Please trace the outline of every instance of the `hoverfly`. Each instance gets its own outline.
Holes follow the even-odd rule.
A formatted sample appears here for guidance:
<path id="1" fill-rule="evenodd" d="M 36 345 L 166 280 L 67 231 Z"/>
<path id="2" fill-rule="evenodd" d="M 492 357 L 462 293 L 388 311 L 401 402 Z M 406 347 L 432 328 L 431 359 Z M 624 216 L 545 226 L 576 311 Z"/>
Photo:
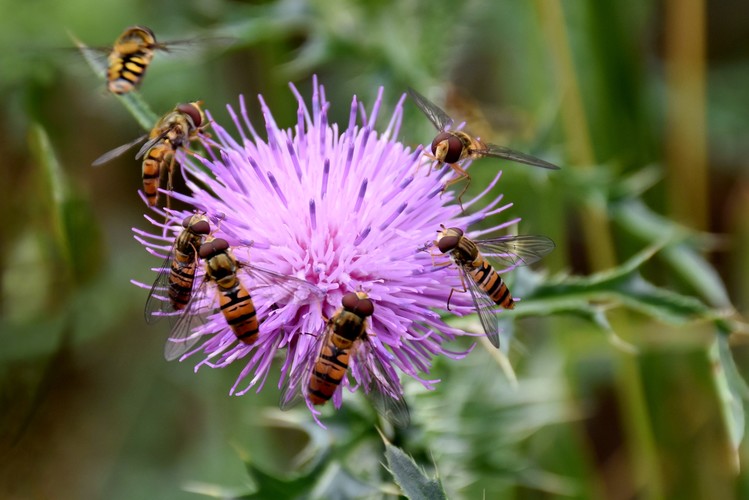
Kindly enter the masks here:
<path id="1" fill-rule="evenodd" d="M 108 64 L 106 79 L 108 90 L 115 94 L 121 95 L 130 92 L 138 86 L 144 77 L 145 73 L 153 58 L 155 50 L 168 51 L 167 45 L 158 43 L 152 30 L 148 27 L 135 25 L 128 27 L 116 40 L 107 58 Z"/>
<path id="2" fill-rule="evenodd" d="M 513 267 L 529 265 L 541 259 L 555 248 L 554 242 L 545 236 L 531 235 L 507 236 L 486 240 L 473 240 L 464 235 L 462 229 L 442 227 L 435 243 L 442 254 L 448 254 L 457 267 L 464 289 L 468 289 L 484 330 L 493 345 L 499 348 L 499 320 L 495 306 L 498 305 L 505 309 L 513 309 L 515 305 L 509 289 L 489 260 L 495 261 L 500 267 Z M 452 288 L 447 303 L 448 310 L 451 296 L 456 289 Z"/>
<path id="3" fill-rule="evenodd" d="M 143 189 L 149 206 L 155 206 L 158 202 L 160 179 L 163 171 L 167 170 L 167 190 L 173 190 L 172 180 L 175 163 L 175 153 L 180 148 L 187 149 L 190 142 L 197 139 L 198 135 L 205 126 L 205 116 L 201 108 L 202 101 L 178 104 L 174 109 L 160 118 L 148 135 L 141 136 L 131 142 L 118 147 L 102 155 L 91 164 L 95 166 L 99 166 L 124 153 L 131 148 L 147 139 L 136 155 L 136 160 L 144 157 L 142 165 Z"/>
<path id="4" fill-rule="evenodd" d="M 441 164 L 448 164 L 459 176 L 448 182 L 445 187 L 465 179 L 467 183 L 458 197 L 459 201 L 470 184 L 471 177 L 459 164 L 462 160 L 486 157 L 495 157 L 542 168 L 558 170 L 560 167 L 530 155 L 516 151 L 506 147 L 484 142 L 463 131 L 449 129 L 453 122 L 452 118 L 443 110 L 412 88 L 408 88 L 408 93 L 418 107 L 427 117 L 439 132 L 432 142 L 431 147 L 432 154 L 430 156 Z"/>
<path id="5" fill-rule="evenodd" d="M 88 47 L 73 37 L 79 50 L 92 56 L 97 62 L 96 67 L 101 66 L 100 70 L 104 72 L 108 90 L 113 93 L 119 95 L 127 94 L 135 89 L 141 84 L 146 72 L 152 61 L 156 50 L 167 52 L 176 48 L 197 45 L 227 45 L 234 42 L 235 38 L 227 37 L 200 37 L 192 39 L 174 40 L 164 43 L 157 41 L 154 32 L 146 26 L 134 25 L 125 29 L 112 46 L 104 47 Z"/>
<path id="6" fill-rule="evenodd" d="M 166 258 L 152 287 L 147 299 L 144 312 L 146 323 L 153 324 L 164 316 L 168 316 L 172 320 L 176 319 L 175 314 L 185 309 L 191 297 L 197 264 L 198 250 L 206 237 L 210 232 L 210 224 L 205 214 L 201 213 L 186 216 L 182 223 L 183 229 L 177 237 L 173 246 Z M 166 293 L 166 299 L 158 295 Z"/>
<path id="7" fill-rule="evenodd" d="M 198 257 L 205 262 L 205 275 L 201 283 L 193 294 L 184 311 L 175 324 L 165 348 L 165 356 L 167 360 L 172 360 L 184 355 L 197 341 L 200 335 L 193 332 L 194 328 L 205 322 L 208 316 L 214 312 L 213 301 L 209 295 L 210 284 L 214 284 L 220 309 L 226 321 L 238 340 L 249 345 L 257 341 L 259 333 L 259 322 L 255 306 L 249 291 L 240 278 L 240 271 L 250 276 L 254 282 L 256 291 L 261 289 L 268 304 L 278 304 L 295 300 L 298 293 L 306 292 L 307 297 L 320 298 L 323 292 L 309 282 L 260 267 L 236 260 L 227 241 L 220 238 L 208 239 L 198 249 Z"/>
<path id="8" fill-rule="evenodd" d="M 395 425 L 401 427 L 409 426 L 410 418 L 408 407 L 402 397 L 398 380 L 389 377 L 368 338 L 367 327 L 367 318 L 374 314 L 374 304 L 364 292 L 349 292 L 342 297 L 342 306 L 326 323 L 325 330 L 317 335 L 318 351 L 308 364 L 300 364 L 285 381 L 280 402 L 281 410 L 287 410 L 305 398 L 314 405 L 324 405 L 338 389 L 347 372 L 352 357 L 363 379 L 358 381 L 364 389 L 365 394 L 382 416 Z M 387 393 L 381 391 L 379 385 L 386 387 Z"/>

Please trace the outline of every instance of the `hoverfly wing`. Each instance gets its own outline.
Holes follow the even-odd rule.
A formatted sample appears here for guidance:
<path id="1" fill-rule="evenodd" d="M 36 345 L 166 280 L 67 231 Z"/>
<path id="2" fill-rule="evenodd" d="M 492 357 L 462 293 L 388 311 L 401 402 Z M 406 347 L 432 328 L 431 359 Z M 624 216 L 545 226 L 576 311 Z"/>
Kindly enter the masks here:
<path id="1" fill-rule="evenodd" d="M 113 48 L 111 45 L 107 46 L 88 46 L 70 32 L 67 33 L 76 47 L 66 47 L 62 50 L 74 50 L 78 51 L 87 59 L 90 57 L 95 59 L 105 67 L 107 66 L 107 62 L 106 62 L 108 55 L 112 52 Z"/>
<path id="2" fill-rule="evenodd" d="M 304 375 L 309 373 L 309 367 L 305 364 L 299 364 L 296 368 L 286 379 L 282 387 L 281 396 L 279 402 L 279 409 L 286 411 L 296 406 L 304 400 Z"/>
<path id="3" fill-rule="evenodd" d="M 74 50 L 80 52 L 83 57 L 87 60 L 92 60 L 105 69 L 108 65 L 108 57 L 112 50 L 112 46 L 103 46 L 97 47 L 87 46 L 74 39 L 77 47 L 70 47 L 62 49 L 64 50 Z"/>
<path id="4" fill-rule="evenodd" d="M 307 384 L 317 362 L 321 349 L 328 341 L 328 337 L 331 332 L 330 326 L 326 325 L 322 331 L 314 337 L 317 340 L 309 345 L 303 357 L 304 361 L 297 365 L 283 383 L 279 406 L 281 410 L 285 411 L 297 405 L 304 400 L 307 389 Z M 310 355 L 314 352 L 314 356 Z"/>
<path id="5" fill-rule="evenodd" d="M 499 348 L 499 335 L 500 329 L 497 305 L 480 287 L 472 278 L 472 277 L 461 268 L 460 271 L 463 275 L 463 280 L 470 293 L 475 308 L 485 333 L 490 341 L 495 347 Z"/>
<path id="6" fill-rule="evenodd" d="M 555 243 L 549 237 L 538 235 L 509 235 L 493 239 L 483 240 L 473 240 L 482 254 L 492 265 L 496 271 L 529 265 L 538 261 L 555 249 Z"/>
<path id="7" fill-rule="evenodd" d="M 92 161 L 92 166 L 100 166 L 123 154 L 127 151 L 147 138 L 147 135 L 143 135 L 132 141 L 130 143 L 124 144 L 105 153 L 98 158 L 93 162 Z"/>
<path id="8" fill-rule="evenodd" d="M 195 334 L 194 329 L 205 324 L 208 318 L 213 312 L 213 301 L 209 299 L 207 295 L 210 290 L 209 284 L 210 279 L 204 278 L 200 285 L 192 296 L 185 309 L 179 317 L 173 327 L 166 343 L 164 352 L 165 358 L 169 361 L 179 358 L 188 351 L 197 343 L 201 336 L 200 334 Z"/>
<path id="9" fill-rule="evenodd" d="M 153 48 L 166 52 L 180 52 L 184 50 L 193 50 L 197 48 L 225 48 L 238 43 L 238 38 L 229 36 L 216 36 L 208 35 L 206 36 L 197 36 L 193 38 L 172 40 L 165 42 L 160 42 Z"/>
<path id="10" fill-rule="evenodd" d="M 399 381 L 389 376 L 383 364 L 375 352 L 373 345 L 365 339 L 359 340 L 353 355 L 359 371 L 365 371 L 364 378 L 361 382 L 365 396 L 372 404 L 380 415 L 397 427 L 407 427 L 410 423 L 410 413 L 408 406 L 403 397 Z"/>
<path id="11" fill-rule="evenodd" d="M 302 303 L 311 301 L 318 300 L 324 296 L 324 292 L 314 285 L 305 280 L 283 274 L 258 266 L 246 263 L 241 263 L 240 267 L 252 278 L 253 282 L 252 292 L 257 294 L 263 297 L 267 303 L 285 303 L 295 300 Z"/>
<path id="12" fill-rule="evenodd" d="M 163 140 L 169 133 L 170 129 L 166 129 L 160 134 L 144 143 L 134 158 L 137 160 L 141 159 L 145 154 L 157 144 Z"/>
<path id="13" fill-rule="evenodd" d="M 159 273 L 150 290 L 147 299 L 144 310 L 144 316 L 147 324 L 154 324 L 169 313 L 175 311 L 168 296 L 169 292 L 171 268 L 173 256 L 175 250 L 173 245 L 169 253 L 162 263 Z"/>
<path id="14" fill-rule="evenodd" d="M 506 147 L 493 144 L 485 144 L 485 149 L 471 149 L 471 154 L 483 156 L 499 158 L 542 168 L 554 170 L 559 170 L 560 167 L 528 154 L 516 151 Z"/>
<path id="15" fill-rule="evenodd" d="M 443 110 L 415 90 L 409 87 L 407 91 L 409 95 L 413 100 L 416 105 L 427 117 L 438 130 L 442 131 L 449 127 L 453 122 L 452 118 Z"/>

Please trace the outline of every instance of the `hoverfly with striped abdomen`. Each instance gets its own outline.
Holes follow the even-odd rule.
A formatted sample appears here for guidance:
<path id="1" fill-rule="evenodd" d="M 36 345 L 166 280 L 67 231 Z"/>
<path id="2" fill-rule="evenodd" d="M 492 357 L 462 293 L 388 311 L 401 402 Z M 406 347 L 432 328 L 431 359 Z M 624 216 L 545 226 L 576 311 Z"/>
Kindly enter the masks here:
<path id="1" fill-rule="evenodd" d="M 558 170 L 560 167 L 530 155 L 516 151 L 506 147 L 484 142 L 478 138 L 460 130 L 453 130 L 449 129 L 453 122 L 452 118 L 443 110 L 412 88 L 408 88 L 408 93 L 418 107 L 427 117 L 440 133 L 432 140 L 431 147 L 432 154 L 428 155 L 441 164 L 448 164 L 459 176 L 448 182 L 445 187 L 465 179 L 467 183 L 458 197 L 459 200 L 467 189 L 471 179 L 468 173 L 459 164 L 462 160 L 486 157 L 493 157 L 548 169 Z"/>
<path id="2" fill-rule="evenodd" d="M 247 275 L 253 280 L 254 290 L 263 289 L 263 295 L 267 303 L 276 305 L 295 300 L 320 299 L 324 293 L 310 282 L 236 260 L 227 241 L 220 238 L 207 238 L 205 242 L 199 247 L 198 256 L 205 264 L 205 274 L 201 283 L 193 294 L 183 313 L 176 322 L 165 347 L 165 356 L 167 360 L 172 360 L 184 355 L 198 340 L 201 334 L 194 332 L 195 327 L 204 324 L 209 316 L 215 312 L 214 300 L 210 298 L 210 287 L 215 286 L 220 312 L 239 341 L 249 345 L 257 341 L 259 334 L 259 321 L 255 305 L 247 287 L 240 278 L 241 272 Z M 303 298 L 297 299 L 297 294 L 306 294 Z"/>
<path id="3" fill-rule="evenodd" d="M 123 95 L 132 92 L 141 84 L 147 70 L 150 66 L 156 51 L 171 52 L 180 49 L 191 49 L 207 46 L 228 46 L 237 40 L 233 37 L 201 36 L 189 39 L 173 40 L 166 42 L 158 42 L 153 31 L 146 26 L 134 25 L 125 29 L 115 41 L 113 45 L 104 47 L 89 47 L 71 34 L 77 50 L 81 52 L 95 71 L 100 72 L 106 81 L 108 91 L 118 95 Z M 191 50 L 189 55 L 193 56 L 195 51 Z"/>
<path id="4" fill-rule="evenodd" d="M 396 426 L 403 427 L 408 426 L 410 419 L 408 407 L 403 399 L 399 381 L 389 376 L 368 337 L 372 333 L 367 333 L 367 319 L 374 314 L 374 305 L 365 292 L 350 293 L 343 295 L 342 306 L 326 323 L 325 330 L 317 335 L 318 351 L 314 357 L 309 357 L 309 364 L 300 364 L 285 381 L 280 402 L 281 409 L 285 411 L 306 398 L 312 405 L 323 405 L 335 394 L 347 373 L 352 357 L 363 380 L 358 380 L 362 387 L 366 397 L 370 400 L 381 415 Z M 386 388 L 387 392 L 382 392 L 381 387 Z"/>
<path id="5" fill-rule="evenodd" d="M 202 37 L 164 42 L 158 42 L 154 33 L 150 28 L 140 25 L 134 25 L 125 29 L 110 47 L 88 47 L 77 41 L 78 49 L 93 54 L 98 54 L 103 58 L 106 54 L 106 73 L 107 89 L 114 94 L 121 95 L 131 92 L 141 84 L 157 50 L 164 52 L 169 52 L 174 49 L 210 45 L 225 45 L 235 40 L 229 37 Z"/>
<path id="6" fill-rule="evenodd" d="M 178 104 L 174 109 L 160 118 L 148 135 L 141 136 L 131 142 L 118 147 L 104 154 L 93 162 L 92 166 L 99 166 L 121 155 L 134 146 L 146 140 L 134 158 L 138 159 L 143 158 L 142 168 L 143 188 L 148 204 L 154 207 L 158 202 L 158 190 L 162 173 L 166 170 L 167 174 L 167 190 L 173 191 L 172 179 L 175 166 L 175 154 L 180 147 L 187 151 L 191 141 L 198 139 L 198 135 L 207 125 L 205 116 L 201 108 L 202 101 Z"/>
<path id="7" fill-rule="evenodd" d="M 496 308 L 497 304 L 505 309 L 513 309 L 515 305 L 509 289 L 490 261 L 495 261 L 498 267 L 506 268 L 529 265 L 541 259 L 555 248 L 554 242 L 546 236 L 531 235 L 507 236 L 486 240 L 473 240 L 467 237 L 461 229 L 442 226 L 435 243 L 440 252 L 448 255 L 457 266 L 464 289 L 468 289 L 484 330 L 488 338 L 495 347 L 499 347 L 499 320 Z M 451 289 L 447 304 L 448 310 L 450 298 L 455 289 Z"/>
<path id="8" fill-rule="evenodd" d="M 149 293 L 146 303 L 144 313 L 146 322 L 152 324 L 165 316 L 169 317 L 172 321 L 176 320 L 176 314 L 185 309 L 191 299 L 198 259 L 198 251 L 204 240 L 210 233 L 210 224 L 207 216 L 202 213 L 195 213 L 184 218 L 182 223 L 183 229 L 177 237 L 170 252 L 167 256 Z"/>
<path id="9" fill-rule="evenodd" d="M 140 84 L 148 67 L 153 59 L 155 50 L 168 51 L 168 45 L 158 43 L 152 30 L 148 26 L 129 26 L 115 41 L 107 58 L 108 64 L 106 77 L 108 90 L 115 94 L 121 95 L 130 92 Z"/>

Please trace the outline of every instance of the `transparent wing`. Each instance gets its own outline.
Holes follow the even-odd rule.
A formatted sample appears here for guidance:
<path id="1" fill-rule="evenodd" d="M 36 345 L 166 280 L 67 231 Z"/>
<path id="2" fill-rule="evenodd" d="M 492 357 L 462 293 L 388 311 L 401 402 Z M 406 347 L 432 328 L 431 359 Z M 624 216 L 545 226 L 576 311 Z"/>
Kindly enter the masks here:
<path id="1" fill-rule="evenodd" d="M 160 142 L 167 136 L 170 131 L 169 127 L 157 136 L 149 140 L 145 143 L 143 145 L 138 152 L 135 157 L 136 160 L 138 160 L 144 156 L 150 149 Z"/>
<path id="2" fill-rule="evenodd" d="M 163 43 L 158 43 L 156 48 L 165 52 L 180 51 L 201 48 L 226 48 L 238 42 L 238 38 L 227 36 L 212 36 L 200 36 L 188 39 L 171 40 Z"/>
<path id="3" fill-rule="evenodd" d="M 215 310 L 212 298 L 209 294 L 213 293 L 212 287 L 209 286 L 210 279 L 204 278 L 200 285 L 192 296 L 184 311 L 179 317 L 173 327 L 165 346 L 165 358 L 169 361 L 179 358 L 194 346 L 202 335 L 193 333 L 195 329 L 205 324 L 208 318 Z"/>
<path id="4" fill-rule="evenodd" d="M 113 48 L 112 46 L 90 46 L 84 45 L 80 42 L 76 47 L 67 47 L 62 50 L 75 50 L 83 52 L 87 52 L 95 54 L 98 56 L 102 56 L 102 55 L 106 57 L 112 52 Z"/>
<path id="5" fill-rule="evenodd" d="M 494 266 L 495 270 L 529 265 L 536 262 L 554 250 L 555 244 L 549 237 L 537 235 L 509 235 L 493 239 L 483 240 L 473 240 L 484 257 Z"/>
<path id="6" fill-rule="evenodd" d="M 486 144 L 484 149 L 471 149 L 471 154 L 499 158 L 533 166 L 555 170 L 559 170 L 560 167 L 540 159 L 531 155 L 519 152 L 506 147 L 493 144 Z"/>
<path id="7" fill-rule="evenodd" d="M 98 47 L 91 47 L 80 44 L 75 47 L 71 47 L 63 48 L 64 51 L 71 51 L 73 50 L 78 51 L 87 59 L 92 59 L 105 68 L 108 67 L 108 57 L 112 50 L 112 46 L 106 47 L 102 46 Z"/>
<path id="8" fill-rule="evenodd" d="M 304 355 L 306 362 L 298 365 L 285 380 L 282 389 L 279 405 L 280 409 L 285 411 L 297 405 L 305 399 L 306 386 L 319 356 L 321 349 L 327 342 L 332 330 L 328 324 L 316 337 L 316 341 L 310 345 Z M 311 356 L 311 351 L 314 351 L 314 356 Z"/>
<path id="9" fill-rule="evenodd" d="M 239 263 L 241 269 L 249 275 L 252 280 L 252 293 L 262 297 L 269 303 L 287 303 L 292 301 L 301 302 L 307 302 L 321 299 L 325 295 L 321 289 L 305 280 L 283 274 L 261 267 L 246 263 Z"/>
<path id="10" fill-rule="evenodd" d="M 469 291 L 475 308 L 485 333 L 490 341 L 495 347 L 499 348 L 499 333 L 500 329 L 497 305 L 493 301 L 480 287 L 465 270 L 459 268 L 463 276 L 464 283 Z"/>
<path id="11" fill-rule="evenodd" d="M 148 296 L 144 310 L 144 316 L 147 324 L 154 324 L 168 314 L 176 311 L 168 298 L 169 282 L 172 261 L 174 254 L 174 244 L 169 253 L 162 263 L 159 273 L 152 286 Z"/>
<path id="12" fill-rule="evenodd" d="M 64 48 L 61 50 L 69 51 L 74 50 L 79 51 L 96 72 L 105 72 L 108 66 L 108 57 L 114 48 L 111 46 L 88 46 L 81 41 L 71 33 L 68 33 L 74 44 L 76 46 Z"/>
<path id="13" fill-rule="evenodd" d="M 105 153 L 94 161 L 91 166 L 100 166 L 121 155 L 136 145 L 144 140 L 149 136 L 143 135 L 129 143 L 124 144 Z"/>
<path id="14" fill-rule="evenodd" d="M 397 427 L 407 427 L 410 423 L 410 413 L 407 404 L 403 398 L 399 381 L 389 376 L 382 363 L 375 353 L 372 345 L 365 337 L 354 346 L 353 356 L 359 370 L 363 375 L 364 380 L 360 381 L 366 397 L 372 404 L 381 416 Z"/>
<path id="15" fill-rule="evenodd" d="M 446 112 L 430 101 L 425 97 L 413 89 L 409 87 L 407 91 L 409 95 L 413 100 L 417 106 L 428 118 L 437 129 L 443 131 L 453 123 L 453 121 Z"/>

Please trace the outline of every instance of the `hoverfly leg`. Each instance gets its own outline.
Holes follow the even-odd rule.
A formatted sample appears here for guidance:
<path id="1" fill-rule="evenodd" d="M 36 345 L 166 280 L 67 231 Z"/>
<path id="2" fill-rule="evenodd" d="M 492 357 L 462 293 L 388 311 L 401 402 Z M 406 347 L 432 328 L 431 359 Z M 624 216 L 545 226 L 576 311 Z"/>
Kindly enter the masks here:
<path id="1" fill-rule="evenodd" d="M 435 260 L 435 256 L 439 256 L 439 254 L 435 255 L 434 251 L 434 247 L 433 244 L 429 251 L 430 256 L 432 261 L 432 266 L 435 267 L 443 267 L 451 265 L 452 263 L 451 261 L 441 262 L 436 262 Z"/>
<path id="2" fill-rule="evenodd" d="M 430 153 L 427 152 L 423 154 L 425 156 L 431 160 L 438 163 L 434 167 L 430 167 L 427 172 L 427 177 L 431 174 L 432 170 L 438 169 L 441 164 L 441 163 L 437 157 Z"/>
<path id="3" fill-rule="evenodd" d="M 429 159 L 433 162 L 437 162 L 437 164 L 432 166 L 430 165 L 427 171 L 427 178 L 431 174 L 432 170 L 440 169 L 438 168 L 443 164 L 437 157 L 430 153 L 424 150 L 423 156 Z M 422 163 L 419 163 L 414 170 L 414 173 L 418 171 L 421 167 Z"/>
<path id="4" fill-rule="evenodd" d="M 171 195 L 173 191 L 173 176 L 175 165 L 179 166 L 176 160 L 176 152 L 172 152 L 167 169 L 166 173 L 167 179 L 166 187 L 168 192 L 166 194 L 166 208 L 171 210 Z"/>
<path id="5" fill-rule="evenodd" d="M 454 171 L 458 176 L 446 182 L 443 187 L 442 194 L 452 185 L 464 180 L 467 182 L 457 198 L 462 211 L 463 210 L 462 199 L 463 194 L 466 192 L 471 182 L 471 178 L 467 171 L 462 168 L 458 163 L 448 164 Z"/>
<path id="6" fill-rule="evenodd" d="M 447 302 L 447 309 L 449 312 L 450 308 L 450 301 L 452 296 L 455 291 L 457 291 L 460 293 L 465 293 L 467 290 L 462 271 L 459 275 L 463 289 L 461 290 L 451 287 L 451 289 Z"/>

